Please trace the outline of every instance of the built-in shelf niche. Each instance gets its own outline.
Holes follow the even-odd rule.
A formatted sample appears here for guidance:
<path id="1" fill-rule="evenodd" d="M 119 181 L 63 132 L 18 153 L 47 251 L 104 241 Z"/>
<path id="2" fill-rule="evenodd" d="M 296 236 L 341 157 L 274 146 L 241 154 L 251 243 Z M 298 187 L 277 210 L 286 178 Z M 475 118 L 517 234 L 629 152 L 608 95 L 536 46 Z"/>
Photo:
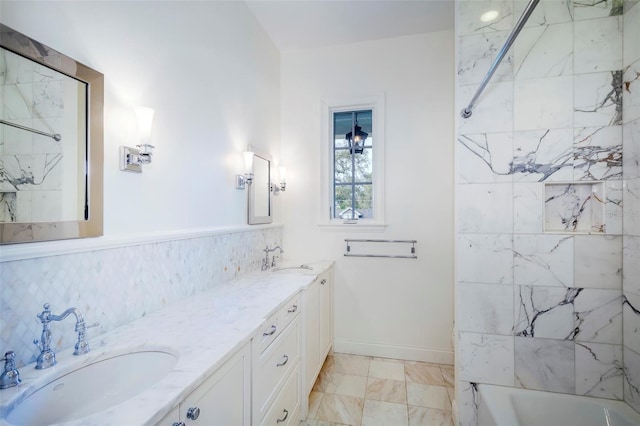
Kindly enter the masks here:
<path id="1" fill-rule="evenodd" d="M 575 182 L 571 183 L 546 183 L 544 191 L 544 231 L 552 233 L 587 233 L 591 234 L 596 233 L 601 234 L 605 233 L 605 188 L 603 182 Z"/>

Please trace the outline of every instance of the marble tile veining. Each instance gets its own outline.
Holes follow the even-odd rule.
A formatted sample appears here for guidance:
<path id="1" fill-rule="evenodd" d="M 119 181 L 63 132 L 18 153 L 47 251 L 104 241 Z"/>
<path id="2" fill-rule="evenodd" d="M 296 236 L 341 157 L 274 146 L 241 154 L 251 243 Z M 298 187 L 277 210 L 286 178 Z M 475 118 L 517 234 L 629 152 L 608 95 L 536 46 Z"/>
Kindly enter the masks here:
<path id="1" fill-rule="evenodd" d="M 517 387 L 531 389 L 565 393 L 575 393 L 575 372 L 574 343 L 568 341 L 515 337 L 515 375 Z"/>
<path id="2" fill-rule="evenodd" d="M 572 262 L 574 251 L 573 237 L 564 235 L 518 235 L 514 236 L 514 283 L 522 285 L 531 285 L 554 286 L 573 287 L 574 273 Z"/>
<path id="3" fill-rule="evenodd" d="M 623 35 L 622 30 L 622 16 L 610 16 L 608 17 L 574 22 L 574 34 L 573 38 L 574 46 L 574 66 L 576 74 L 605 71 L 614 71 L 622 69 L 622 39 Z"/>
<path id="4" fill-rule="evenodd" d="M 609 126 L 622 124 L 623 114 L 623 73 L 621 69 L 608 72 L 599 72 L 587 74 L 576 75 L 573 80 L 574 88 L 573 115 L 574 125 L 582 127 L 597 126 Z"/>
<path id="5" fill-rule="evenodd" d="M 622 363 L 622 346 L 593 343 L 578 343 L 575 348 L 576 366 L 576 394 L 603 398 L 623 400 L 623 395 L 624 370 Z"/>

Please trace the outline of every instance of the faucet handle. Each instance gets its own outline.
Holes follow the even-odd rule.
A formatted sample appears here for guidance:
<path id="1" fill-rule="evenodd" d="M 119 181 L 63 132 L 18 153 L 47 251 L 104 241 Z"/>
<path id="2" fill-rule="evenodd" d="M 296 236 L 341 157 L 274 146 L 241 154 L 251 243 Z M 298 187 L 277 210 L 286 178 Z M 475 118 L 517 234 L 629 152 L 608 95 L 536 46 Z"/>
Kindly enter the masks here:
<path id="1" fill-rule="evenodd" d="M 42 306 L 44 310 L 40 313 L 36 315 L 40 320 L 43 323 L 49 322 L 49 315 L 51 314 L 50 307 L 50 303 L 46 303 Z"/>
<path id="2" fill-rule="evenodd" d="M 16 368 L 15 361 L 16 356 L 14 351 L 7 351 L 1 361 L 5 361 L 4 372 L 0 376 L 0 389 L 5 389 L 19 385 L 21 381 L 19 374 L 19 372 Z"/>

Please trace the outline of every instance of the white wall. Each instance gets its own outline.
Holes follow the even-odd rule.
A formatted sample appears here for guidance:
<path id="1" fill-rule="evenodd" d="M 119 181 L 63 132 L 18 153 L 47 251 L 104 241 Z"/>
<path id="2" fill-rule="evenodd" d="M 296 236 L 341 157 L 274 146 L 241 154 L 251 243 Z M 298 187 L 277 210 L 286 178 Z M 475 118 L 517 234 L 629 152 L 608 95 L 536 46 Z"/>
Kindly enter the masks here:
<path id="1" fill-rule="evenodd" d="M 3 23 L 105 74 L 105 185 L 104 196 L 105 216 L 104 235 L 158 232 L 203 227 L 247 224 L 246 192 L 235 190 L 234 174 L 243 170 L 241 153 L 249 143 L 279 156 L 280 123 L 279 108 L 280 60 L 278 51 L 243 2 L 151 2 L 147 1 L 71 2 L 2 1 L 0 8 Z M 156 109 L 152 141 L 157 147 L 152 164 L 144 166 L 142 175 L 119 171 L 118 150 L 119 145 L 135 146 L 138 142 L 134 108 L 143 105 Z"/>
<path id="2" fill-rule="evenodd" d="M 332 47 L 282 53 L 282 142 L 283 162 L 288 168 L 288 186 L 281 198 L 285 223 L 284 246 L 288 257 L 323 258 L 336 260 L 336 350 L 375 355 L 445 362 L 453 362 L 450 343 L 453 318 L 453 84 L 454 77 L 453 33 L 448 31 Z M 322 139 L 321 100 L 370 96 L 384 93 L 386 101 L 385 169 L 386 231 L 372 234 L 321 230 L 317 227 L 321 202 L 320 161 L 321 151 L 329 142 Z M 346 238 L 417 239 L 418 260 L 394 259 L 343 258 Z"/>

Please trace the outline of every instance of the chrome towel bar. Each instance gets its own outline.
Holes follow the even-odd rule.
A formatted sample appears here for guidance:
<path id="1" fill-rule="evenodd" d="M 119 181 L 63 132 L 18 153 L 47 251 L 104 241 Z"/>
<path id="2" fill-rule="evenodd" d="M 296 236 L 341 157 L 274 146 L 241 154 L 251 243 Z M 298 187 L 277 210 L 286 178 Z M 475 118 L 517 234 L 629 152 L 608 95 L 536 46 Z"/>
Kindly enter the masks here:
<path id="1" fill-rule="evenodd" d="M 415 244 L 417 243 L 417 240 L 395 240 L 373 239 L 345 239 L 346 245 L 346 251 L 344 254 L 345 257 L 366 257 L 389 258 L 402 258 L 417 259 Z M 411 244 L 410 251 L 410 255 L 382 254 L 360 253 L 355 254 L 351 252 L 351 243 L 355 243 L 388 243 Z"/>

